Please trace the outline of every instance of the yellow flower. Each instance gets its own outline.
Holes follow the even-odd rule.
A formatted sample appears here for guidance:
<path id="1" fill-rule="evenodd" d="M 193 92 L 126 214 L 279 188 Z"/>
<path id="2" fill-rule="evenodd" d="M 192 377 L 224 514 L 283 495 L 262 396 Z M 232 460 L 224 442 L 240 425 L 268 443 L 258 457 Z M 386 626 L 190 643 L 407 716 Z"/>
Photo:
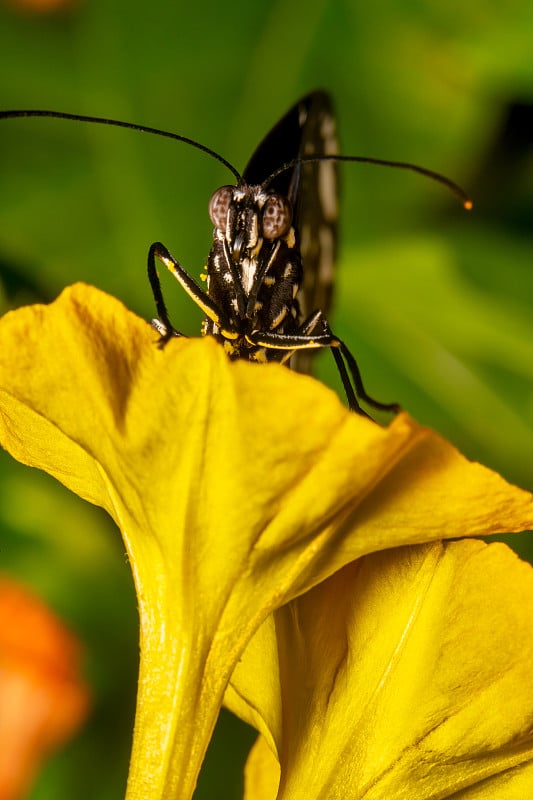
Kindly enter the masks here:
<path id="1" fill-rule="evenodd" d="M 246 769 L 246 800 L 346 800 L 422 800 L 450 798 L 465 800 L 524 800 L 532 795 L 533 781 L 533 570 L 504 545 L 465 540 L 393 549 L 370 555 L 350 564 L 316 588 L 271 615 L 254 638 L 233 677 L 227 703 L 264 732 L 250 753 Z"/>
<path id="2" fill-rule="evenodd" d="M 99 291 L 77 284 L 48 307 L 32 306 L 6 315 L 0 323 L 0 441 L 19 461 L 48 471 L 76 493 L 107 510 L 121 530 L 134 573 L 141 619 L 141 660 L 136 722 L 127 800 L 189 800 L 229 680 L 249 640 L 272 612 L 363 555 L 392 547 L 456 537 L 526 529 L 533 526 L 533 498 L 477 464 L 468 463 L 451 445 L 402 414 L 386 429 L 347 411 L 335 395 L 312 379 L 293 374 L 283 366 L 230 363 L 214 340 L 172 340 L 163 351 L 154 346 L 155 335 L 149 326 Z"/>

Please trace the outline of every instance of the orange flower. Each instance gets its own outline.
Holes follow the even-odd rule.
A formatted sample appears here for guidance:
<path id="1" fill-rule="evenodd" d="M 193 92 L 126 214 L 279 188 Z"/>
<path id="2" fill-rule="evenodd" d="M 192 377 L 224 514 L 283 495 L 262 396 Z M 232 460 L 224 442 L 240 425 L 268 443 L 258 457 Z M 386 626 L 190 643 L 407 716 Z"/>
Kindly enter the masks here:
<path id="1" fill-rule="evenodd" d="M 79 674 L 80 653 L 77 640 L 42 602 L 15 582 L 2 578 L 0 582 L 0 800 L 14 800 L 24 795 L 44 757 L 71 736 L 84 720 L 88 707 L 88 689 Z"/>
<path id="2" fill-rule="evenodd" d="M 4 0 L 4 4 L 16 10 L 30 14 L 51 14 L 60 12 L 74 7 L 79 4 L 79 0 Z"/>

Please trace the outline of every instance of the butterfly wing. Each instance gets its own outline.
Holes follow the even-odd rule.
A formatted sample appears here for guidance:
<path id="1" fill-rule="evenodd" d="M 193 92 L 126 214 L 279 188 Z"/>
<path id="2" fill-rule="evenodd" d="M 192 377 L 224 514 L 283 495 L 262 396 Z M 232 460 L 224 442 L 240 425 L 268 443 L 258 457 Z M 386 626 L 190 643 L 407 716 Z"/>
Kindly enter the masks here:
<path id="1" fill-rule="evenodd" d="M 269 185 L 273 190 L 288 197 L 294 208 L 294 224 L 298 237 L 304 273 L 303 285 L 298 296 L 303 318 L 319 308 L 327 316 L 331 305 L 337 244 L 338 200 L 338 177 L 337 164 L 331 160 L 298 164 L 277 176 Z M 257 148 L 244 171 L 243 178 L 248 184 L 261 184 L 282 165 L 300 156 L 334 155 L 338 153 L 335 117 L 330 96 L 324 91 L 314 91 L 297 102 L 266 136 Z M 311 351 L 303 351 L 294 357 L 293 364 L 300 371 L 309 372 Z"/>

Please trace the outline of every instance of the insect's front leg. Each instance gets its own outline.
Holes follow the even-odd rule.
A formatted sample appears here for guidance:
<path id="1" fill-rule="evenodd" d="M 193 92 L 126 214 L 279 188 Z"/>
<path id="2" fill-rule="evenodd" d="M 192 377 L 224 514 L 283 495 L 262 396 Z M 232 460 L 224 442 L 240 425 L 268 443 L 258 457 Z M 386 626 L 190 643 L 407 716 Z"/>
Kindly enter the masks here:
<path id="1" fill-rule="evenodd" d="M 163 296 L 160 282 L 156 267 L 155 257 L 158 256 L 160 244 L 155 242 L 149 249 L 147 266 L 148 276 L 157 310 L 158 318 L 152 319 L 151 323 L 153 328 L 160 334 L 160 339 L 159 344 L 162 348 L 171 337 L 184 335 L 174 328 L 170 320 Z"/>
<path id="2" fill-rule="evenodd" d="M 239 336 L 232 328 L 230 321 L 217 305 L 196 282 L 170 253 L 162 243 L 156 242 L 150 248 L 148 256 L 148 274 L 158 313 L 160 318 L 151 322 L 162 337 L 161 342 L 163 346 L 172 336 L 183 336 L 171 324 L 163 297 L 155 262 L 156 257 L 167 268 L 206 316 L 216 324 L 225 338 L 235 339 Z"/>

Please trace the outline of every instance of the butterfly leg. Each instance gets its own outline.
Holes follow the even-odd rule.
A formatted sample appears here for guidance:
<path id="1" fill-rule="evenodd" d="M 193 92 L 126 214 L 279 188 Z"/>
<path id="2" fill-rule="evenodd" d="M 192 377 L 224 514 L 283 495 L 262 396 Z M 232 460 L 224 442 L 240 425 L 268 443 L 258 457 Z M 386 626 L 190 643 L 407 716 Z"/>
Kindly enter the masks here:
<path id="1" fill-rule="evenodd" d="M 187 293 L 206 315 L 210 319 L 220 328 L 222 335 L 229 339 L 236 339 L 239 335 L 231 330 L 231 325 L 219 308 L 171 254 L 163 244 L 157 242 L 151 245 L 148 256 L 148 275 L 159 318 L 152 321 L 152 325 L 161 335 L 161 343 L 162 347 L 172 336 L 184 336 L 175 329 L 170 321 L 163 297 L 160 283 L 156 268 L 156 257 L 169 270 Z"/>
<path id="2" fill-rule="evenodd" d="M 401 409 L 397 403 L 385 404 L 375 400 L 366 392 L 358 365 L 354 357 L 342 340 L 334 335 L 322 313 L 317 311 L 305 320 L 301 326 L 298 334 L 292 335 L 256 331 L 247 338 L 252 345 L 295 352 L 301 350 L 330 348 L 336 363 L 346 395 L 350 409 L 355 412 L 367 416 L 366 412 L 360 406 L 359 399 L 378 410 L 396 413 Z M 313 331 L 318 327 L 321 332 L 313 335 Z"/>
<path id="3" fill-rule="evenodd" d="M 337 368 L 343 385 L 350 409 L 363 415 L 368 416 L 360 406 L 355 393 L 348 373 L 342 357 L 337 349 L 331 347 L 331 351 L 335 359 Z M 318 325 L 321 327 L 323 332 L 331 332 L 325 325 L 325 319 L 322 311 L 316 311 L 307 318 L 301 325 L 299 329 L 299 334 L 309 337 Z M 280 363 L 286 364 L 297 351 L 302 352 L 302 347 L 295 350 L 289 351 L 281 358 Z"/>
<path id="4" fill-rule="evenodd" d="M 344 342 L 334 335 L 327 321 L 320 311 L 314 313 L 317 315 L 325 333 L 331 336 L 330 348 L 342 381 L 348 400 L 350 400 L 348 388 L 351 384 L 344 361 L 348 366 L 349 372 L 351 377 L 357 398 L 364 401 L 369 405 L 378 410 L 397 413 L 401 410 L 398 403 L 383 403 L 374 399 L 366 392 L 359 367 L 355 358 Z"/>
<path id="5" fill-rule="evenodd" d="M 148 255 L 148 276 L 157 311 L 158 318 L 152 319 L 151 323 L 153 328 L 160 334 L 160 345 L 162 348 L 171 337 L 184 335 L 174 328 L 170 320 L 164 299 L 158 274 L 157 272 L 155 258 L 157 254 L 158 242 L 150 247 Z"/>

